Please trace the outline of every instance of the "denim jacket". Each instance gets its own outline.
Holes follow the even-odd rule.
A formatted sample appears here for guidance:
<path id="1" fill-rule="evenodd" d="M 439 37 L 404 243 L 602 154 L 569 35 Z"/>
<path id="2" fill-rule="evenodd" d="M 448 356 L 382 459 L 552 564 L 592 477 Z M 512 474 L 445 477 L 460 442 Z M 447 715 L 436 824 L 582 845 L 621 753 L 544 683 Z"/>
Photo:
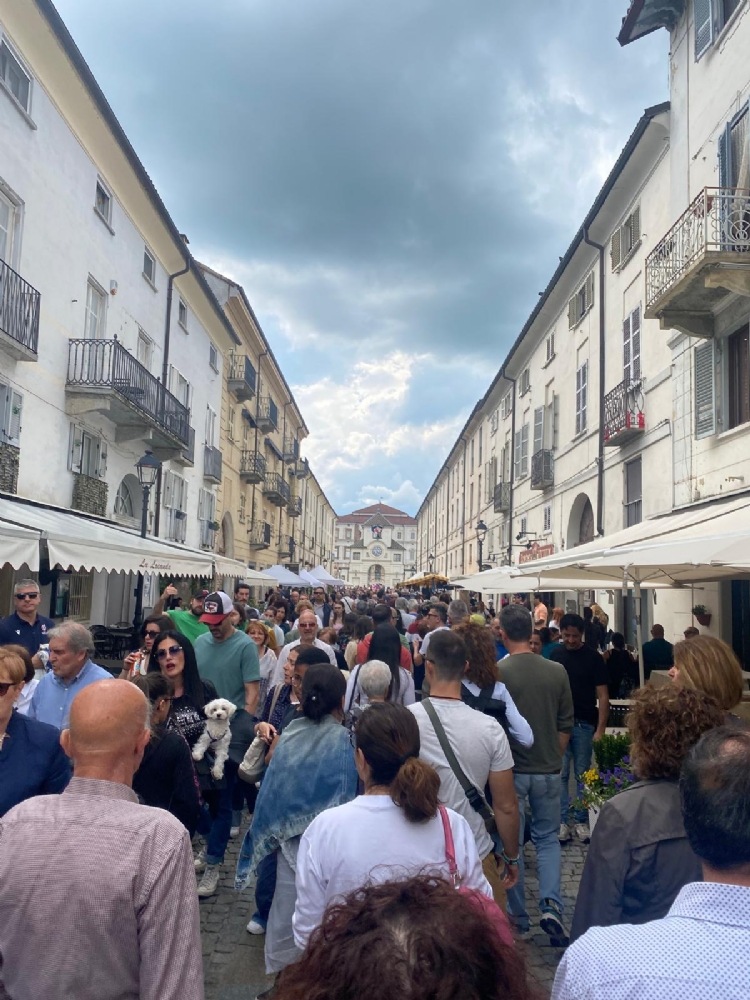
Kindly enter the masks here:
<path id="1" fill-rule="evenodd" d="M 256 804 L 252 823 L 245 836 L 237 868 L 235 888 L 246 888 L 260 861 L 292 839 L 301 836 L 315 817 L 325 810 L 352 800 L 357 795 L 358 777 L 348 730 L 328 714 L 318 724 L 304 717 L 296 720 L 282 733 L 262 782 Z"/>

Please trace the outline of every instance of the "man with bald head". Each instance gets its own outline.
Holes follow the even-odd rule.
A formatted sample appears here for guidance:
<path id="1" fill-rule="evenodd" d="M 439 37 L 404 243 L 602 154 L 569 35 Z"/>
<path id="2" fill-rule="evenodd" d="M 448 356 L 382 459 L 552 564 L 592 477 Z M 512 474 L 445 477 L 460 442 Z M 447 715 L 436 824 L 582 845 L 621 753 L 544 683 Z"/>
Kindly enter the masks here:
<path id="1" fill-rule="evenodd" d="M 192 854 L 186 828 L 168 812 L 141 805 L 131 787 L 150 735 L 148 702 L 141 691 L 132 683 L 111 679 L 87 686 L 72 701 L 69 726 L 61 735 L 62 746 L 73 761 L 75 775 L 63 794 L 32 797 L 11 810 L 0 819 L 0 995 L 22 1000 L 54 997 L 59 1000 L 200 1000 L 204 997 L 199 919 Z"/>

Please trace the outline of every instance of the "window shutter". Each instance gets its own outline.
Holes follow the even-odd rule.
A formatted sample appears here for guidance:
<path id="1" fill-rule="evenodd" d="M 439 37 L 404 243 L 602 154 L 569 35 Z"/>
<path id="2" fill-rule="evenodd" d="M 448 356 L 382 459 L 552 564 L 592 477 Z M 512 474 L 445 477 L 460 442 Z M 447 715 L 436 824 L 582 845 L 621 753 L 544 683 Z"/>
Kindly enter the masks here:
<path id="1" fill-rule="evenodd" d="M 557 443 L 558 409 L 558 395 L 553 393 L 551 400 L 546 408 L 544 432 L 544 448 L 552 450 L 556 449 Z"/>
<path id="2" fill-rule="evenodd" d="M 695 53 L 696 62 L 704 55 L 713 42 L 714 32 L 713 0 L 695 0 L 694 7 Z"/>
<path id="3" fill-rule="evenodd" d="M 641 376 L 640 344 L 641 340 L 641 329 L 640 306 L 634 309 L 630 317 L 630 323 L 631 369 L 631 377 L 633 381 L 638 382 Z"/>
<path id="4" fill-rule="evenodd" d="M 206 518 L 205 506 L 206 506 L 205 500 L 206 492 L 203 488 L 199 490 L 198 507 L 198 516 L 199 520 L 205 520 Z"/>
<path id="5" fill-rule="evenodd" d="M 108 452 L 107 442 L 103 438 L 99 440 L 98 478 L 103 480 L 106 479 Z"/>
<path id="6" fill-rule="evenodd" d="M 514 481 L 520 479 L 522 474 L 521 469 L 521 429 L 515 432 L 514 447 Z"/>
<path id="7" fill-rule="evenodd" d="M 714 341 L 710 340 L 694 348 L 695 382 L 695 435 L 697 439 L 706 437 L 714 434 L 716 429 L 715 392 L 715 374 Z"/>
<path id="8" fill-rule="evenodd" d="M 521 451 L 522 455 L 521 460 L 521 472 L 522 476 L 526 476 L 528 473 L 528 458 L 529 436 L 529 424 L 527 423 L 523 425 L 521 432 Z"/>
<path id="9" fill-rule="evenodd" d="M 568 303 L 568 316 L 569 328 L 571 329 L 577 324 L 577 296 L 573 296 Z"/>
<path id="10" fill-rule="evenodd" d="M 545 407 L 539 407 L 534 410 L 533 450 L 532 454 L 536 454 L 543 449 L 544 443 L 544 425 Z"/>
<path id="11" fill-rule="evenodd" d="M 581 395 L 582 373 L 582 368 L 580 368 L 576 371 L 575 408 L 575 433 L 578 434 L 581 430 Z"/>
<path id="12" fill-rule="evenodd" d="M 719 137 L 718 142 L 718 149 L 719 183 L 722 188 L 731 187 L 731 130 L 728 124 Z"/>
<path id="13" fill-rule="evenodd" d="M 612 272 L 616 271 L 620 264 L 621 258 L 621 237 L 622 231 L 619 227 L 612 235 L 610 251 Z"/>
<path id="14" fill-rule="evenodd" d="M 629 383 L 632 379 L 631 356 L 631 335 L 630 331 L 631 317 L 628 315 L 623 324 L 623 348 L 624 370 L 624 382 Z"/>
<path id="15" fill-rule="evenodd" d="M 582 368 L 582 384 L 581 388 L 582 410 L 582 429 L 585 429 L 587 425 L 587 390 L 588 362 L 585 362 Z"/>
<path id="16" fill-rule="evenodd" d="M 163 504 L 165 508 L 171 508 L 173 505 L 174 481 L 174 474 L 170 471 L 165 471 L 163 479 Z"/>
<path id="17" fill-rule="evenodd" d="M 631 242 L 630 251 L 639 242 L 641 234 L 641 216 L 640 204 L 634 210 L 631 217 Z"/>
<path id="18" fill-rule="evenodd" d="M 178 477 L 181 489 L 180 496 L 180 504 L 179 509 L 183 512 L 187 512 L 188 483 L 186 480 Z M 183 541 L 184 539 L 184 530 L 183 532 Z M 185 524 L 185 520 L 183 520 L 183 524 Z"/>
<path id="19" fill-rule="evenodd" d="M 74 423 L 70 423 L 70 428 L 68 458 L 68 469 L 74 473 L 80 473 L 82 466 L 82 429 Z"/>
<path id="20" fill-rule="evenodd" d="M 586 293 L 585 291 L 586 307 L 587 312 L 592 307 L 594 300 L 594 287 L 595 279 L 593 269 L 586 279 Z"/>

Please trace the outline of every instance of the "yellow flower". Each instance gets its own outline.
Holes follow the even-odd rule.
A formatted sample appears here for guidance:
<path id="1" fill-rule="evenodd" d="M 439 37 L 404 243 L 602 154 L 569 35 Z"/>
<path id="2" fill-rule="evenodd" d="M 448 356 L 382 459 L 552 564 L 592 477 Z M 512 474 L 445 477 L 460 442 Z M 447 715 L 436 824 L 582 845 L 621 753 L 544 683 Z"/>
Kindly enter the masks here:
<path id="1" fill-rule="evenodd" d="M 585 784 L 590 786 L 594 784 L 598 779 L 599 775 L 597 769 L 590 769 L 583 774 L 583 780 Z"/>

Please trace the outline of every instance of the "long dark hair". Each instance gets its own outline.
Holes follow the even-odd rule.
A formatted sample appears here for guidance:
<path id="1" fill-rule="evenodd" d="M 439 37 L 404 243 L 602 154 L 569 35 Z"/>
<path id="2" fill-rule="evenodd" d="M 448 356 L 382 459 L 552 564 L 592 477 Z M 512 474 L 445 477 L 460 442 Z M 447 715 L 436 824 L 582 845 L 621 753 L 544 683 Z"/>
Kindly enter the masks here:
<path id="1" fill-rule="evenodd" d="M 399 696 L 401 683 L 400 672 L 401 643 L 398 632 L 394 626 L 387 624 L 379 624 L 374 630 L 369 644 L 368 660 L 380 660 L 386 663 L 391 671 L 392 679 L 387 696 L 387 700 L 393 700 Z"/>
<path id="2" fill-rule="evenodd" d="M 168 639 L 177 643 L 183 651 L 184 657 L 184 669 L 183 676 L 184 694 L 197 710 L 202 710 L 207 702 L 203 684 L 198 671 L 196 658 L 192 644 L 185 636 L 173 629 L 164 633 L 155 640 L 151 651 L 147 673 L 156 672 L 161 672 L 157 656 L 158 646 Z"/>
<path id="3" fill-rule="evenodd" d="M 354 640 L 362 641 L 373 629 L 373 621 L 369 616 L 363 615 L 358 617 L 355 626 L 353 636 Z"/>
<path id="4" fill-rule="evenodd" d="M 437 815 L 440 780 L 435 769 L 419 758 L 420 746 L 420 732 L 415 716 L 401 704 L 375 703 L 368 706 L 357 721 L 356 734 L 357 748 L 361 750 L 372 772 L 373 784 L 388 786 L 393 802 L 403 810 L 408 821 L 415 823 L 425 822 Z"/>

